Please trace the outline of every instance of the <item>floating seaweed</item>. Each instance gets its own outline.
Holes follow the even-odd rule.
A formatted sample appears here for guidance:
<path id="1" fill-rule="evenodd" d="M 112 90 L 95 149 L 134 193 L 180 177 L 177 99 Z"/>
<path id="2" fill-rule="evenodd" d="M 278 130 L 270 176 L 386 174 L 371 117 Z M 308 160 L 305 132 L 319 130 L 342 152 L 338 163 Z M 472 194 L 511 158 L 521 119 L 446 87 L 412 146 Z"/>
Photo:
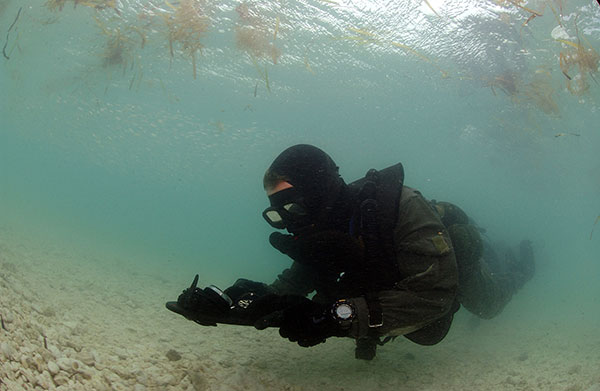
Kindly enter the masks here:
<path id="1" fill-rule="evenodd" d="M 264 38 L 269 35 L 267 31 L 250 26 L 238 26 L 236 29 L 236 43 L 238 48 L 247 52 L 252 56 L 256 58 L 270 58 L 274 64 L 278 64 L 278 60 L 281 55 L 281 51 L 271 42 Z"/>
<path id="2" fill-rule="evenodd" d="M 424 2 L 428 7 L 437 17 L 441 17 L 438 13 L 429 2 L 428 0 L 423 0 Z"/>
<path id="3" fill-rule="evenodd" d="M 346 40 L 353 41 L 360 45 L 373 44 L 383 44 L 383 40 L 376 36 L 376 34 L 365 29 L 352 27 L 348 27 L 348 30 L 356 34 L 354 35 L 350 35 L 341 37 L 341 39 Z"/>
<path id="4" fill-rule="evenodd" d="M 498 5 L 506 6 L 513 5 L 518 8 L 529 13 L 535 17 L 538 16 L 542 16 L 542 13 L 536 11 L 524 5 L 528 2 L 525 0 L 497 0 Z"/>
<path id="5" fill-rule="evenodd" d="M 51 11 L 62 11 L 67 1 L 68 0 L 47 0 L 45 4 L 46 7 Z"/>
<path id="6" fill-rule="evenodd" d="M 132 64 L 134 57 L 134 48 L 136 41 L 130 37 L 130 32 L 134 31 L 137 32 L 138 30 L 134 28 L 128 28 L 123 31 L 118 27 L 114 28 L 110 28 L 104 24 L 101 20 L 95 17 L 96 24 L 107 38 L 101 57 L 103 67 L 123 66 L 124 73 L 128 65 Z M 142 37 L 141 42 L 142 40 L 141 46 L 143 47 L 145 43 L 145 37 Z"/>
<path id="7" fill-rule="evenodd" d="M 197 76 L 197 66 L 196 55 L 198 51 L 202 51 L 203 47 L 201 39 L 209 28 L 209 18 L 205 11 L 206 6 L 203 0 L 183 0 L 176 6 L 166 1 L 165 2 L 174 12 L 164 18 L 169 30 L 168 37 L 170 54 L 173 59 L 177 45 L 179 45 L 180 49 L 192 62 L 194 80 Z"/>
<path id="8" fill-rule="evenodd" d="M 522 27 L 524 27 L 531 21 L 536 17 L 541 15 L 534 13 L 532 13 L 524 23 L 523 21 Z"/>
<path id="9" fill-rule="evenodd" d="M 547 69 L 541 68 L 535 71 L 531 80 L 527 83 L 519 72 L 507 70 L 492 78 L 488 79 L 484 79 L 485 84 L 489 87 L 494 95 L 497 96 L 497 90 L 501 91 L 510 98 L 515 105 L 519 105 L 523 103 L 529 104 L 541 110 L 546 114 L 558 116 L 560 112 L 559 106 L 554 99 L 555 88 L 552 85 L 552 77 Z"/>
<path id="10" fill-rule="evenodd" d="M 210 125 L 212 125 L 215 129 L 221 133 L 225 131 L 226 127 L 224 123 L 221 121 L 214 121 L 216 122 L 211 122 Z"/>
<path id="11" fill-rule="evenodd" d="M 116 0 L 47 0 L 45 5 L 49 10 L 54 11 L 62 11 L 67 2 L 70 1 L 72 2 L 74 7 L 78 5 L 86 6 L 98 10 L 112 9 L 119 14 L 121 14 L 117 7 L 117 3 Z"/>
<path id="12" fill-rule="evenodd" d="M 93 8 L 99 10 L 107 9 L 110 8 L 115 10 L 118 12 L 116 0 L 74 0 L 74 6 L 81 5 Z"/>
<path id="13" fill-rule="evenodd" d="M 125 71 L 129 62 L 132 61 L 133 56 L 131 53 L 129 39 L 122 34 L 118 28 L 115 32 L 108 37 L 102 57 L 102 63 L 103 67 L 122 66 Z"/>
<path id="14" fill-rule="evenodd" d="M 6 37 L 6 41 L 2 49 L 3 55 L 8 61 L 10 59 L 9 55 L 6 53 L 6 49 L 9 41 L 10 33 L 13 28 L 17 22 L 21 13 L 22 9 L 22 7 L 20 7 L 17 13 L 15 18 L 10 26 L 7 31 Z"/>
<path id="15" fill-rule="evenodd" d="M 134 87 L 139 90 L 143 75 L 142 67 L 139 61 L 139 56 L 135 55 L 138 47 L 143 49 L 146 42 L 146 36 L 143 30 L 136 26 L 129 26 L 124 29 L 119 27 L 111 28 L 107 26 L 99 19 L 95 16 L 96 23 L 106 37 L 106 42 L 100 55 L 102 67 L 107 69 L 110 80 L 114 68 L 121 68 L 124 76 L 129 69 L 133 74 L 128 85 L 131 91 Z"/>
<path id="16" fill-rule="evenodd" d="M 530 14 L 527 19 L 522 23 L 521 28 L 527 26 L 531 21 L 537 17 L 543 16 L 543 13 L 540 11 L 536 11 L 526 6 L 527 0 L 497 0 L 497 4 L 507 7 L 514 6 Z"/>
<path id="17" fill-rule="evenodd" d="M 589 90 L 590 86 L 588 80 L 588 76 L 598 83 L 593 74 L 598 73 L 598 69 L 600 62 L 600 56 L 586 39 L 578 33 L 577 18 L 575 18 L 574 23 L 577 42 L 573 42 L 566 39 L 558 38 L 556 40 L 565 45 L 565 49 L 559 53 L 559 64 L 561 71 L 567 80 L 567 88 L 570 93 L 574 95 L 580 96 Z"/>
<path id="18" fill-rule="evenodd" d="M 270 93 L 271 92 L 267 69 L 266 64 L 262 69 L 254 57 L 252 57 L 253 64 L 255 67 L 258 73 L 265 83 L 265 87 L 266 87 L 268 92 Z M 258 84 L 255 87 L 255 94 L 254 96 L 256 97 L 257 88 Z"/>
<path id="19" fill-rule="evenodd" d="M 273 24 L 269 23 L 258 11 L 254 6 L 244 1 L 235 8 L 238 15 L 238 22 L 235 29 L 236 44 L 239 49 L 245 51 L 252 57 L 256 59 L 266 58 L 271 59 L 274 64 L 277 64 L 282 52 L 275 44 L 280 28 L 280 20 L 278 16 Z M 272 34 L 270 26 L 274 26 Z"/>
<path id="20" fill-rule="evenodd" d="M 546 0 L 546 2 L 550 8 L 559 26 L 563 27 L 561 18 L 562 12 L 562 1 L 560 0 L 558 0 L 559 13 L 558 13 L 549 0 Z"/>
<path id="21" fill-rule="evenodd" d="M 353 27 L 352 26 L 347 29 L 356 34 L 353 35 L 344 36 L 338 39 L 348 40 L 353 41 L 360 45 L 374 44 L 377 45 L 390 45 L 408 52 L 435 67 L 441 73 L 443 78 L 448 78 L 448 73 L 442 69 L 434 62 L 426 56 L 413 48 L 405 44 L 399 42 L 387 40 L 378 36 L 377 34 L 365 29 Z"/>
<path id="22" fill-rule="evenodd" d="M 567 136 L 569 136 L 569 135 L 578 137 L 581 135 L 576 133 L 566 132 L 568 133 L 561 133 L 555 134 L 555 138 Z"/>
<path id="23" fill-rule="evenodd" d="M 530 82 L 524 85 L 523 94 L 528 100 L 545 113 L 549 115 L 559 115 L 560 111 L 558 106 L 553 97 L 554 91 L 555 91 L 551 84 L 551 79 L 542 74 L 536 74 L 535 78 Z"/>
<path id="24" fill-rule="evenodd" d="M 305 67 L 311 74 L 315 74 L 315 73 L 311 66 L 309 61 L 308 56 L 309 55 L 305 54 L 304 59 L 304 63 Z"/>
<path id="25" fill-rule="evenodd" d="M 277 16 L 276 21 L 273 37 L 273 41 L 275 41 L 277 39 L 277 35 L 279 30 L 280 20 L 279 16 Z"/>
<path id="26" fill-rule="evenodd" d="M 493 94 L 496 96 L 496 89 L 499 89 L 503 92 L 508 96 L 513 97 L 517 95 L 520 91 L 518 86 L 520 82 L 520 78 L 518 77 L 517 73 L 508 70 L 500 74 L 487 81 L 487 84 L 490 88 Z"/>
<path id="27" fill-rule="evenodd" d="M 562 72 L 566 79 L 567 88 L 570 93 L 578 96 L 582 95 L 589 90 L 590 86 L 588 80 L 588 76 L 597 82 L 593 74 L 597 73 L 600 61 L 600 56 L 591 46 L 587 47 L 581 44 L 579 37 L 577 43 L 562 39 L 556 39 L 568 47 L 559 53 L 559 65 Z"/>

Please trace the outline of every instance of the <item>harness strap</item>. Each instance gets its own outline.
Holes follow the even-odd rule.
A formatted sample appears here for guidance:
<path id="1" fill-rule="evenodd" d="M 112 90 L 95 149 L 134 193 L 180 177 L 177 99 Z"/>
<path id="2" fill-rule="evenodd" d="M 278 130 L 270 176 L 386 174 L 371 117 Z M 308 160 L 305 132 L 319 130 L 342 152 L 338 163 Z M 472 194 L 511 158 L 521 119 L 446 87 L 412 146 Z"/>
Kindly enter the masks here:
<path id="1" fill-rule="evenodd" d="M 399 279 L 399 273 L 396 263 L 393 234 L 398 212 L 397 210 L 400 198 L 403 182 L 403 170 L 401 165 L 397 164 L 381 171 L 370 169 L 362 180 L 357 181 L 353 184 L 357 190 L 357 200 L 359 219 L 358 229 L 365 249 L 365 255 L 360 276 L 360 289 L 367 305 L 369 334 L 375 338 L 378 334 L 377 329 L 383 325 L 383 312 L 377 292 L 383 289 L 392 289 Z"/>
<path id="2" fill-rule="evenodd" d="M 365 298 L 369 313 L 369 320 L 368 325 L 370 329 L 381 327 L 383 324 L 383 311 L 379 299 L 375 294 L 371 293 L 366 293 Z"/>
<path id="3" fill-rule="evenodd" d="M 385 197 L 389 191 L 394 191 L 380 181 L 381 173 L 374 169 L 370 169 L 367 173 L 358 194 L 358 201 L 360 216 L 360 233 L 365 249 L 364 276 L 361 290 L 366 293 L 373 292 L 386 288 L 392 288 L 398 280 L 398 276 L 394 250 L 392 233 L 395 222 L 395 216 L 390 216 L 397 208 L 397 202 L 399 198 L 398 189 L 394 193 L 393 201 L 384 200 L 382 205 L 379 199 Z M 375 315 L 374 319 L 379 318 Z"/>

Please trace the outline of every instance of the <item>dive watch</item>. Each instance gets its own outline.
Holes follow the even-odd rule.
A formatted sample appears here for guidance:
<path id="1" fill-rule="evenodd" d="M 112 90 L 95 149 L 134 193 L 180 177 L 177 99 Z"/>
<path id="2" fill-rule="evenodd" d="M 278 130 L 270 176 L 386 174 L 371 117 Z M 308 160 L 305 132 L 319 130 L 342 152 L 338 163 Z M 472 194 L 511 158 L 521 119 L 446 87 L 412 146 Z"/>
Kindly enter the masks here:
<path id="1" fill-rule="evenodd" d="M 351 327 L 353 318 L 355 317 L 355 310 L 353 305 L 346 299 L 342 299 L 337 301 L 333 304 L 331 312 L 334 318 L 338 323 L 342 329 L 347 329 Z"/>

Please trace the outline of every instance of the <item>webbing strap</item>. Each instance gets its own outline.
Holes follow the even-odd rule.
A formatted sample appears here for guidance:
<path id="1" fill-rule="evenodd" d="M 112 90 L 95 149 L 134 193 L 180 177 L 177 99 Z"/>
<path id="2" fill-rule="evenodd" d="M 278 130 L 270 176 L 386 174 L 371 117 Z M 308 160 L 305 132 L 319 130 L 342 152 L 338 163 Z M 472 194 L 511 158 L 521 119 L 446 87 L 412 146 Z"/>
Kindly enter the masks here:
<path id="1" fill-rule="evenodd" d="M 365 299 L 367 303 L 369 314 L 369 329 L 381 327 L 383 324 L 383 313 L 381 305 L 379 299 L 376 295 L 372 293 L 365 294 Z"/>

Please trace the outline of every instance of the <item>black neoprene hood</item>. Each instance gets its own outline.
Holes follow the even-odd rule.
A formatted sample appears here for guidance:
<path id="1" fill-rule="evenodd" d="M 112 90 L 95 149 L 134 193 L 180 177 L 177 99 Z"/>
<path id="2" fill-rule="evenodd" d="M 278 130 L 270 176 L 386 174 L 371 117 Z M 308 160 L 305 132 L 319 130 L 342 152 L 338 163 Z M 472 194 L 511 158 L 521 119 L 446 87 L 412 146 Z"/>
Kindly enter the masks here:
<path id="1" fill-rule="evenodd" d="M 313 214 L 317 214 L 323 208 L 331 205 L 340 190 L 345 184 L 339 173 L 338 167 L 329 155 L 317 147 L 306 144 L 298 144 L 284 150 L 273 162 L 268 170 L 273 173 L 286 178 L 288 182 L 294 186 L 303 197 L 306 208 Z"/>

